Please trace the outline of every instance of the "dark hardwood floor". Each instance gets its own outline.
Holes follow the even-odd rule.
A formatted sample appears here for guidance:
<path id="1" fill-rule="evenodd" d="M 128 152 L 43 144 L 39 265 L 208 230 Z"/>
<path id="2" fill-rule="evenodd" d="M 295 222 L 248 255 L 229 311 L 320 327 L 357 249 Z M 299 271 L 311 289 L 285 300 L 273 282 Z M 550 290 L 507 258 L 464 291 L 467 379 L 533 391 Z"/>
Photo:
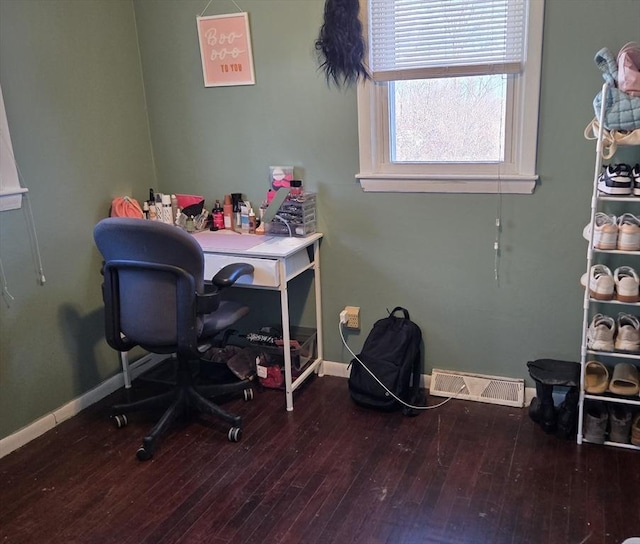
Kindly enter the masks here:
<path id="1" fill-rule="evenodd" d="M 629 536 L 640 536 L 640 457 L 639 452 L 565 441 L 544 434 L 528 417 L 525 410 L 456 400 L 412 418 L 369 411 L 352 405 L 344 378 L 317 377 L 296 394 L 295 411 L 286 413 L 283 393 L 271 390 L 258 391 L 254 401 L 231 400 L 225 407 L 243 416 L 246 428 L 241 443 L 228 443 L 224 426 L 200 419 L 172 432 L 162 443 L 152 461 L 140 462 L 134 457 L 140 440 L 154 419 L 150 416 L 134 415 L 128 427 L 118 430 L 108 421 L 108 405 L 123 393 L 115 394 L 0 460 L 0 543 L 213 543 L 347 543 L 384 544 L 451 543 L 618 544 Z M 430 405 L 443 400 L 431 397 Z"/>

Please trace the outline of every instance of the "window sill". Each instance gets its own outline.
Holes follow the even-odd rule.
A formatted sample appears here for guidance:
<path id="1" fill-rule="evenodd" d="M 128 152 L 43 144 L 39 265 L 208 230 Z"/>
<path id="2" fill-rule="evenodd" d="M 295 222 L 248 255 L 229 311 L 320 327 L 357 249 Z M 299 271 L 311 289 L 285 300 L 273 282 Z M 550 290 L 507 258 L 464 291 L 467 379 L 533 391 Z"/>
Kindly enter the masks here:
<path id="1" fill-rule="evenodd" d="M 376 174 L 367 174 L 361 173 L 356 175 L 364 192 L 396 192 L 419 193 L 457 193 L 480 194 L 532 194 L 536 186 L 537 175 L 517 175 L 503 176 L 499 179 L 494 176 L 464 176 L 460 175 L 427 177 L 423 176 Z"/>

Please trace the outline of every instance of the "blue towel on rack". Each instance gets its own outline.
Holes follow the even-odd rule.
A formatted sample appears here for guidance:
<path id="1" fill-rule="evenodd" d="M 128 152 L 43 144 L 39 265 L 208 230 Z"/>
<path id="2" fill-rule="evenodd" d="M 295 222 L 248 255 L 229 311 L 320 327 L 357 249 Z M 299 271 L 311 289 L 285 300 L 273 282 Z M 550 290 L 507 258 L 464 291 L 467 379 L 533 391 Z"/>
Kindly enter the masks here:
<path id="1" fill-rule="evenodd" d="M 594 60 L 599 69 L 603 72 L 603 78 L 609 85 L 605 98 L 605 108 L 603 124 L 606 129 L 611 130 L 633 131 L 640 128 L 640 97 L 631 96 L 617 88 L 618 65 L 615 56 L 606 48 L 602 48 L 595 56 Z M 593 104 L 596 116 L 599 118 L 603 96 L 601 91 L 595 98 Z"/>

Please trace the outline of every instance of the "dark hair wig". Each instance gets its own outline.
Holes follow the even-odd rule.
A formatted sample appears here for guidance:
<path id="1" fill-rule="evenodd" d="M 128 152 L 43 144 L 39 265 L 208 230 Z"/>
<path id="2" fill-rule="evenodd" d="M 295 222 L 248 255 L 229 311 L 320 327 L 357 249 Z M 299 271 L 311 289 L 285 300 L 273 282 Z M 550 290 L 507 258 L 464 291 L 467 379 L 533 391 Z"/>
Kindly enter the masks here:
<path id="1" fill-rule="evenodd" d="M 334 83 L 337 87 L 346 86 L 356 83 L 361 79 L 369 79 L 369 74 L 364 63 L 364 59 L 366 47 L 362 32 L 362 25 L 358 18 L 359 10 L 359 0 L 326 0 L 324 11 L 324 22 L 320 30 L 319 36 L 315 43 L 315 48 L 318 52 L 321 62 L 320 67 L 325 73 L 327 84 Z"/>

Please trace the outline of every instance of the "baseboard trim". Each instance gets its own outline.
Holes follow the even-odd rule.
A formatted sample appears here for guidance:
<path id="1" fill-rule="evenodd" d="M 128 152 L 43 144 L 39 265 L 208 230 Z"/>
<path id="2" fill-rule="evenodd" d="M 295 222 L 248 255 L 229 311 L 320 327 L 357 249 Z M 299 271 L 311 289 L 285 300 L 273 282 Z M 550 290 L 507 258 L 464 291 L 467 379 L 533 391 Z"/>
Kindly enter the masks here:
<path id="1" fill-rule="evenodd" d="M 349 376 L 349 366 L 343 363 L 328 361 L 323 361 L 323 374 L 325 375 L 337 377 L 348 378 Z"/>
<path id="2" fill-rule="evenodd" d="M 27 426 L 0 440 L 0 458 L 5 456 L 45 433 L 64 421 L 76 415 L 82 410 L 95 403 L 124 386 L 124 379 L 122 371 L 89 391 L 57 409 L 33 422 Z M 130 372 L 132 379 L 164 360 L 166 356 L 149 354 L 130 364 Z M 344 378 L 349 378 L 350 366 L 341 362 L 323 361 L 323 375 Z M 525 406 L 529 405 L 536 392 L 535 388 L 525 388 Z M 423 373 L 420 386 L 429 389 L 431 376 Z"/>
<path id="3" fill-rule="evenodd" d="M 76 415 L 82 410 L 104 398 L 124 386 L 124 377 L 122 371 L 85 393 L 10 435 L 0 440 L 0 459 L 45 433 L 64 421 Z M 142 357 L 130 365 L 130 373 L 133 379 L 144 371 L 154 366 L 166 358 L 166 356 L 149 354 Z"/>

